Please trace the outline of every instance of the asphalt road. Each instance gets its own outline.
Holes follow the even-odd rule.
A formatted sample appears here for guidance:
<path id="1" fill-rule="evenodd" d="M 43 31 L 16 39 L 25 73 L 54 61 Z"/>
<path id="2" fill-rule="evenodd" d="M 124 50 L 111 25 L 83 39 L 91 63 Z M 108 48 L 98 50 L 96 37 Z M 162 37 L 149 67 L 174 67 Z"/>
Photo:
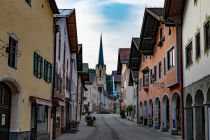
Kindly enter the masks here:
<path id="1" fill-rule="evenodd" d="M 96 116 L 95 114 L 97 120 L 96 121 L 95 127 L 87 127 L 84 121 L 81 122 L 78 133 L 72 134 L 65 134 L 59 137 L 57 140 L 181 140 L 180 136 L 171 136 L 169 133 L 165 132 L 161 132 L 157 130 L 150 128 L 141 126 L 135 123 L 129 121 L 125 119 L 121 119 L 118 115 L 110 114 L 103 115 L 99 114 L 97 114 Z"/>

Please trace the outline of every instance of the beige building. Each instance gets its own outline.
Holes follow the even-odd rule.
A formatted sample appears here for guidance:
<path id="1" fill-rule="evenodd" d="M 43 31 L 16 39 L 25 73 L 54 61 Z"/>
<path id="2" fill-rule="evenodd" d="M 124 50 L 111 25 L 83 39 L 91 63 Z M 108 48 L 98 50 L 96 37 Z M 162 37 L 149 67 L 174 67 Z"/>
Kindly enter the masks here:
<path id="1" fill-rule="evenodd" d="M 0 45 L 0 114 L 0 136 L 1 140 L 21 140 L 25 139 L 30 140 L 45 140 L 50 139 L 52 124 L 51 118 L 52 80 L 53 57 L 54 35 L 53 14 L 59 13 L 58 12 L 56 4 L 54 0 L 23 0 L 19 1 L 9 0 L 1 0 L 0 3 Z"/>

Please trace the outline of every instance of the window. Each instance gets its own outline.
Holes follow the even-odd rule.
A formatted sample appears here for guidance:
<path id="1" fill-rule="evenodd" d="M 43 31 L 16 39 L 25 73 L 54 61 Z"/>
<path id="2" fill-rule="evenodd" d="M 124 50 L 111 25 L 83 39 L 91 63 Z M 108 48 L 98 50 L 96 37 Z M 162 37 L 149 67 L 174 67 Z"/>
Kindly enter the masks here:
<path id="1" fill-rule="evenodd" d="M 34 74 L 37 78 L 41 79 L 42 77 L 42 73 L 43 63 L 43 59 L 38 53 L 34 52 Z"/>
<path id="2" fill-rule="evenodd" d="M 154 66 L 154 83 L 157 79 L 157 68 L 158 67 Z"/>
<path id="3" fill-rule="evenodd" d="M 25 0 L 28 5 L 32 6 L 32 0 Z"/>
<path id="4" fill-rule="evenodd" d="M 200 49 L 200 34 L 199 32 L 196 36 L 196 59 L 198 59 L 199 58 L 201 54 Z"/>
<path id="5" fill-rule="evenodd" d="M 9 66 L 16 69 L 17 67 L 17 58 L 18 44 L 17 40 L 13 39 L 15 38 L 9 37 L 9 41 L 8 54 L 8 66 Z"/>
<path id="6" fill-rule="evenodd" d="M 140 78 L 139 81 L 139 91 L 141 91 L 142 87 L 142 78 Z"/>
<path id="7" fill-rule="evenodd" d="M 143 84 L 144 86 L 148 86 L 149 84 L 149 70 L 148 70 L 144 72 L 143 79 Z"/>
<path id="8" fill-rule="evenodd" d="M 162 64 L 163 63 L 159 62 L 159 79 L 161 79 L 162 75 Z"/>
<path id="9" fill-rule="evenodd" d="M 168 70 L 172 69 L 175 65 L 175 54 L 174 47 L 172 47 L 167 53 L 167 57 L 168 61 L 167 59 L 168 63 Z"/>
<path id="10" fill-rule="evenodd" d="M 166 61 L 164 57 L 164 75 L 166 75 Z"/>
<path id="11" fill-rule="evenodd" d="M 60 27 L 58 27 L 59 29 L 59 46 L 58 46 L 59 48 L 58 57 L 60 61 L 61 49 L 61 32 Z"/>
<path id="12" fill-rule="evenodd" d="M 163 38 L 163 28 L 160 28 L 160 40 L 164 39 Z"/>
<path id="13" fill-rule="evenodd" d="M 57 90 L 60 92 L 62 92 L 62 79 L 60 74 L 58 74 L 57 79 Z"/>
<path id="14" fill-rule="evenodd" d="M 198 0 L 194 0 L 194 6 L 198 6 L 197 5 Z"/>
<path id="15" fill-rule="evenodd" d="M 192 41 L 186 48 L 186 67 L 190 66 L 193 62 L 192 59 Z"/>
<path id="16" fill-rule="evenodd" d="M 205 50 L 209 49 L 210 47 L 210 31 L 209 22 L 205 25 L 204 29 L 205 33 Z"/>
<path id="17" fill-rule="evenodd" d="M 152 69 L 150 69 L 150 84 L 153 84 L 152 77 Z"/>
<path id="18" fill-rule="evenodd" d="M 169 27 L 168 35 L 171 36 L 172 30 L 171 32 L 171 27 Z"/>
<path id="19" fill-rule="evenodd" d="M 70 81 L 68 77 L 66 77 L 66 88 L 69 92 L 70 90 Z"/>
<path id="20" fill-rule="evenodd" d="M 37 132 L 46 133 L 48 133 L 48 106 L 41 105 L 33 103 L 31 107 L 31 130 L 37 129 Z"/>
<path id="21" fill-rule="evenodd" d="M 50 63 L 46 60 L 44 60 L 44 79 L 47 83 L 51 83 L 52 81 L 52 64 Z"/>

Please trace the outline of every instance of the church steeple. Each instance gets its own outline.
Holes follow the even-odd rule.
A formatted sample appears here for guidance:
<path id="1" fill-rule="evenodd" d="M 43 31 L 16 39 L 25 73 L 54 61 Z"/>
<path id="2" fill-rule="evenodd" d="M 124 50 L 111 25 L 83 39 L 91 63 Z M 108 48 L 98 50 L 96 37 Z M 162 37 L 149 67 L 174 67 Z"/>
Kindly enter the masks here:
<path id="1" fill-rule="evenodd" d="M 100 46 L 99 53 L 98 62 L 98 66 L 104 66 L 104 62 L 103 49 L 102 35 L 101 33 L 100 42 Z"/>

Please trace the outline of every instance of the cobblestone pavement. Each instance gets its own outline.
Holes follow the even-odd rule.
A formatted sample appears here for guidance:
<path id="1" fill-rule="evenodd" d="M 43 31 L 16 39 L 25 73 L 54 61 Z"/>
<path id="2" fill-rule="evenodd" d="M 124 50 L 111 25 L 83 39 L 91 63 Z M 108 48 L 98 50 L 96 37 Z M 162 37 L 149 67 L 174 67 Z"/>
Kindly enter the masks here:
<path id="1" fill-rule="evenodd" d="M 135 123 L 129 121 L 125 119 L 121 119 L 118 115 L 111 114 L 105 115 L 98 114 L 96 115 L 95 115 L 97 120 L 96 121 L 95 127 L 87 127 L 83 117 L 83 119 L 80 124 L 78 133 L 72 134 L 64 134 L 57 138 L 57 140 L 179 140 L 182 138 L 179 136 L 171 136 L 169 133 L 165 132 L 161 132 L 161 131 L 146 127 L 143 127 Z"/>

